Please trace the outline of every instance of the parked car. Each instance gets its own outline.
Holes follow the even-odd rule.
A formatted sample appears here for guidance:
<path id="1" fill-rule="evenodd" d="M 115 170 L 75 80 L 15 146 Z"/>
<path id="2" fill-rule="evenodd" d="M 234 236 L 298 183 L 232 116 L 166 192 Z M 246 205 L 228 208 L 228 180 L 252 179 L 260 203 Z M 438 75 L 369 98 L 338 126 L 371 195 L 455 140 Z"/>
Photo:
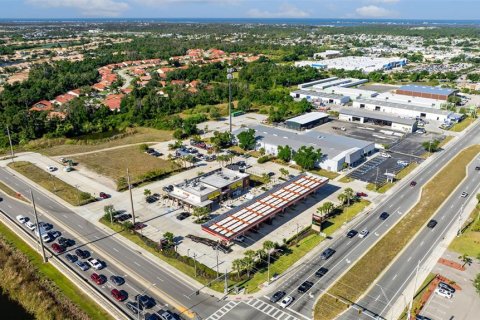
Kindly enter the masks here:
<path id="1" fill-rule="evenodd" d="M 274 293 L 270 298 L 270 302 L 275 303 L 281 300 L 286 294 L 284 291 L 278 291 Z"/>
<path id="2" fill-rule="evenodd" d="M 39 222 L 38 225 L 39 228 L 42 228 L 46 230 L 51 230 L 53 227 L 53 225 L 49 223 L 45 222 Z"/>
<path id="3" fill-rule="evenodd" d="M 324 267 L 322 267 L 316 271 L 315 276 L 320 278 L 324 276 L 328 271 L 328 269 Z"/>
<path id="4" fill-rule="evenodd" d="M 79 258 L 75 255 L 70 254 L 66 254 L 65 256 L 66 260 L 70 262 L 71 263 L 75 263 L 78 259 Z"/>
<path id="5" fill-rule="evenodd" d="M 438 285 L 438 287 L 444 290 L 451 292 L 452 294 L 455 293 L 456 290 L 451 286 L 444 282 L 439 282 Z"/>
<path id="6" fill-rule="evenodd" d="M 175 320 L 174 315 L 168 310 L 163 310 L 163 309 L 158 311 L 158 314 L 160 318 L 160 320 Z"/>
<path id="7" fill-rule="evenodd" d="M 83 271 L 87 271 L 89 268 L 89 266 L 84 262 L 80 260 L 79 260 L 74 263 Z"/>
<path id="8" fill-rule="evenodd" d="M 416 181 L 411 181 L 410 186 L 412 187 L 416 186 L 417 182 L 416 184 Z"/>
<path id="9" fill-rule="evenodd" d="M 379 217 L 379 219 L 384 220 L 386 220 L 389 216 L 390 215 L 386 212 L 382 212 Z"/>
<path id="10" fill-rule="evenodd" d="M 433 219 L 429 221 L 427 225 L 427 227 L 432 229 L 437 225 L 437 221 Z"/>
<path id="11" fill-rule="evenodd" d="M 53 172 L 57 170 L 57 168 L 53 166 L 47 166 L 47 171 L 49 172 Z"/>
<path id="12" fill-rule="evenodd" d="M 102 262 L 97 259 L 92 258 L 88 258 L 87 261 L 87 262 L 90 266 L 96 270 L 100 270 L 104 268 L 104 266 Z"/>
<path id="13" fill-rule="evenodd" d="M 59 253 L 63 253 L 65 251 L 65 247 L 62 245 L 55 243 L 53 243 L 51 247 L 54 252 Z"/>
<path id="14" fill-rule="evenodd" d="M 332 256 L 336 251 L 335 250 L 331 248 L 328 248 L 322 252 L 321 257 L 322 260 L 326 260 Z"/>
<path id="15" fill-rule="evenodd" d="M 432 319 L 421 315 L 417 315 L 415 319 L 418 320 L 432 320 Z"/>
<path id="16" fill-rule="evenodd" d="M 116 300 L 121 302 L 122 301 L 126 300 L 128 297 L 128 296 L 127 292 L 123 290 L 113 289 L 112 291 L 111 289 L 111 294 Z"/>
<path id="17" fill-rule="evenodd" d="M 347 238 L 352 238 L 356 235 L 357 235 L 358 232 L 357 231 L 352 229 L 352 230 L 349 231 L 346 235 Z"/>
<path id="18" fill-rule="evenodd" d="M 100 198 L 105 199 L 107 199 L 111 197 L 110 195 L 104 192 L 100 192 L 100 195 L 99 193 Z"/>
<path id="19" fill-rule="evenodd" d="M 92 281 L 94 281 L 97 285 L 101 285 L 105 283 L 107 281 L 107 277 L 106 276 L 101 274 L 93 273 L 90 277 Z"/>
<path id="20" fill-rule="evenodd" d="M 137 302 L 129 301 L 125 304 L 127 308 L 128 309 L 134 314 L 138 314 L 140 306 L 139 306 Z"/>
<path id="21" fill-rule="evenodd" d="M 55 239 L 56 239 L 61 236 L 61 232 L 59 231 L 53 230 L 55 231 L 50 231 L 49 233 L 52 238 Z"/>
<path id="22" fill-rule="evenodd" d="M 133 225 L 134 230 L 140 230 L 146 227 L 147 225 L 141 222 L 136 222 L 134 226 Z"/>
<path id="23" fill-rule="evenodd" d="M 144 295 L 136 295 L 135 297 L 135 301 L 137 301 L 142 308 L 148 309 L 152 308 L 155 304 L 155 300 L 151 297 L 147 295 L 143 294 Z"/>
<path id="24" fill-rule="evenodd" d="M 89 257 L 90 255 L 89 251 L 80 249 L 76 249 L 75 252 L 76 255 L 82 259 L 85 259 Z"/>
<path id="25" fill-rule="evenodd" d="M 436 294 L 445 298 L 450 299 L 453 297 L 453 294 L 449 291 L 442 289 L 438 287 L 435 290 L 435 294 Z"/>
<path id="26" fill-rule="evenodd" d="M 75 241 L 73 239 L 69 239 L 64 237 L 60 237 L 58 238 L 58 242 L 61 246 L 62 245 L 66 247 L 69 247 L 75 245 Z"/>
<path id="27" fill-rule="evenodd" d="M 43 242 L 46 242 L 47 243 L 52 241 L 53 239 L 50 235 L 49 233 L 44 233 L 41 235 Z"/>
<path id="28" fill-rule="evenodd" d="M 282 308 L 286 308 L 293 302 L 294 298 L 290 296 L 286 296 L 279 304 L 280 307 Z"/>
<path id="29" fill-rule="evenodd" d="M 379 154 L 381 157 L 387 158 L 391 158 L 391 155 L 385 152 L 383 152 Z"/>
<path id="30" fill-rule="evenodd" d="M 356 196 L 359 197 L 367 197 L 368 195 L 366 193 L 362 192 L 357 192 Z"/>
<path id="31" fill-rule="evenodd" d="M 358 235 L 359 238 L 363 238 L 367 236 L 369 233 L 370 232 L 366 229 L 363 229 Z"/>
<path id="32" fill-rule="evenodd" d="M 177 219 L 181 221 L 191 216 L 192 215 L 188 212 L 184 211 L 185 212 L 182 212 L 176 216 Z"/>
<path id="33" fill-rule="evenodd" d="M 29 221 L 29 218 L 22 215 L 17 215 L 16 217 L 17 221 L 18 221 L 22 224 L 27 223 L 25 222 Z"/>
<path id="34" fill-rule="evenodd" d="M 27 221 L 26 220 L 25 225 L 29 230 L 34 231 L 36 227 L 36 226 L 33 222 L 29 221 Z"/>
<path id="35" fill-rule="evenodd" d="M 243 243 L 244 241 L 245 243 L 245 237 L 242 235 L 237 236 L 234 240 L 234 241 Z"/>
<path id="36" fill-rule="evenodd" d="M 125 283 L 125 279 L 122 277 L 114 275 L 112 275 L 111 277 L 110 275 L 110 280 L 114 285 L 119 286 Z"/>

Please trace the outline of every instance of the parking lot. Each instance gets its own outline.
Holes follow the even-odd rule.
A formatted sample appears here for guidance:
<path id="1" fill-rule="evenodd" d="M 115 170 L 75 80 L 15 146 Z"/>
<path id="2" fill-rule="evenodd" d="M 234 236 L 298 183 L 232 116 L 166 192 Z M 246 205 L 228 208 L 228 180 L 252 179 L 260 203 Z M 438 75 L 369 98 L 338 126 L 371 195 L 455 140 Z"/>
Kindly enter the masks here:
<path id="1" fill-rule="evenodd" d="M 437 133 L 427 132 L 426 134 L 414 133 L 406 136 L 402 139 L 398 140 L 395 144 L 391 145 L 389 151 L 392 152 L 415 156 L 419 157 L 425 153 L 426 151 L 422 144 L 422 143 L 435 140 L 444 140 L 445 136 Z"/>

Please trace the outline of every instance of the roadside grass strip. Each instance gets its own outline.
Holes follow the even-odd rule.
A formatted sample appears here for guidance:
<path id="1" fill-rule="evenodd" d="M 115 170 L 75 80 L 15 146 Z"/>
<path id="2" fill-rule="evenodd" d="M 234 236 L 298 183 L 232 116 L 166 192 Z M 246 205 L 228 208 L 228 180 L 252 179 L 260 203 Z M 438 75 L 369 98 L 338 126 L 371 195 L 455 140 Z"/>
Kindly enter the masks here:
<path id="1" fill-rule="evenodd" d="M 315 306 L 314 315 L 315 320 L 333 319 L 349 307 L 344 301 L 356 302 L 364 294 L 375 280 L 425 224 L 466 176 L 466 166 L 480 153 L 480 145 L 474 145 L 462 151 L 453 159 L 426 184 L 422 190 L 421 198 L 415 206 L 382 238 L 359 260 L 328 290 L 328 294 L 322 295 Z"/>
<path id="2" fill-rule="evenodd" d="M 4 192 L 6 194 L 12 197 L 23 201 L 28 202 L 25 198 L 6 185 L 4 183 L 0 182 L 0 190 Z"/>
<path id="3" fill-rule="evenodd" d="M 367 184 L 366 188 L 367 190 L 376 192 L 380 193 L 384 193 L 386 192 L 393 187 L 398 180 L 400 180 L 406 177 L 417 167 L 418 167 L 418 163 L 414 162 L 413 162 L 397 173 L 395 177 L 397 181 L 393 183 L 389 182 L 386 183 L 377 189 L 375 184 L 371 183 Z"/>
<path id="4" fill-rule="evenodd" d="M 10 163 L 8 166 L 32 181 L 38 184 L 49 191 L 53 193 L 72 205 L 79 206 L 95 201 L 95 200 L 89 193 L 81 191 L 43 170 L 32 163 L 25 161 L 18 161 L 20 162 Z"/>
<path id="5" fill-rule="evenodd" d="M 470 257 L 480 257 L 480 206 L 478 203 L 477 205 L 470 215 L 470 216 L 467 222 L 466 228 L 462 234 L 454 239 L 450 245 L 449 249 L 454 251 L 461 255 L 466 255 Z"/>
<path id="6" fill-rule="evenodd" d="M 468 117 L 462 121 L 457 123 L 450 128 L 450 131 L 457 132 L 461 132 L 470 126 L 476 119 L 469 116 L 470 117 Z"/>

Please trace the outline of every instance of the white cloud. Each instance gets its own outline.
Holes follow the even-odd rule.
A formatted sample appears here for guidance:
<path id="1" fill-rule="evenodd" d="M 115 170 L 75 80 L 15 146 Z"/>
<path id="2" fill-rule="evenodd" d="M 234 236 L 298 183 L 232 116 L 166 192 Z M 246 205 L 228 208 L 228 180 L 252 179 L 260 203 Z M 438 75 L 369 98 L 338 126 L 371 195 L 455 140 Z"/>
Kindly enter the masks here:
<path id="1" fill-rule="evenodd" d="M 309 13 L 302 10 L 288 3 L 283 3 L 278 9 L 278 11 L 273 12 L 271 11 L 255 9 L 248 10 L 248 16 L 255 18 L 303 18 L 309 16 Z"/>
<path id="2" fill-rule="evenodd" d="M 356 14 L 362 17 L 371 18 L 383 18 L 388 17 L 394 15 L 394 12 L 391 11 L 384 8 L 373 5 L 368 5 L 370 6 L 365 6 L 358 8 L 355 10 Z"/>
<path id="3" fill-rule="evenodd" d="M 129 5 L 125 2 L 121 2 L 113 0 L 27 0 L 28 3 L 39 6 L 43 7 L 52 8 L 69 8 L 76 9 L 80 11 L 82 15 L 86 16 L 105 17 L 111 17 L 118 16 L 129 8 Z"/>
<path id="4" fill-rule="evenodd" d="M 213 4 L 211 3 L 218 4 L 237 4 L 243 0 L 136 0 L 134 1 L 143 5 L 154 6 L 158 6 L 170 4 L 186 4 L 190 3 L 191 4 L 195 3 L 202 4 Z"/>
<path id="5" fill-rule="evenodd" d="M 400 0 L 369 0 L 369 2 L 374 3 L 391 4 L 400 2 Z"/>

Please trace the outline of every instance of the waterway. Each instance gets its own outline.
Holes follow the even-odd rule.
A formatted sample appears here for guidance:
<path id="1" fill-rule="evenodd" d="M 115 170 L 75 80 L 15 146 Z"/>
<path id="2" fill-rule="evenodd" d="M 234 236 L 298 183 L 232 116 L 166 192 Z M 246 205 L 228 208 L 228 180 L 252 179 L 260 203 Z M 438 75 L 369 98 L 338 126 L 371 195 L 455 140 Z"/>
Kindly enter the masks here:
<path id="1" fill-rule="evenodd" d="M 4 318 L 10 320 L 34 320 L 34 316 L 26 312 L 27 311 L 21 307 L 16 301 L 10 300 L 8 296 L 0 293 L 0 308 L 2 316 L 0 318 Z"/>

